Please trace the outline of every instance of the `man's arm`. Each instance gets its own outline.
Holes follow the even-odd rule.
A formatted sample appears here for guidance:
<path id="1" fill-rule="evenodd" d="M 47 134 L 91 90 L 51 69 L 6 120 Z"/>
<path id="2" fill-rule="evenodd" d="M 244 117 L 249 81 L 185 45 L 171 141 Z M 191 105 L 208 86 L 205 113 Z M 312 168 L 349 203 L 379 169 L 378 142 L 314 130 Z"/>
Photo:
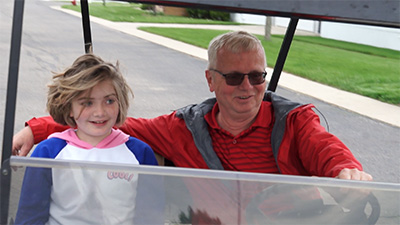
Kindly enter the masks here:
<path id="1" fill-rule="evenodd" d="M 175 112 L 167 115 L 164 115 L 149 119 L 143 118 L 136 118 L 128 117 L 123 125 L 119 129 L 133 137 L 135 137 L 150 145 L 154 152 L 161 155 L 166 158 L 171 160 L 172 158 L 178 154 L 182 154 L 180 145 L 177 143 L 183 143 L 176 140 L 178 137 L 185 140 L 191 139 L 191 134 L 186 128 L 185 123 L 175 116 Z"/>
<path id="2" fill-rule="evenodd" d="M 27 126 L 21 130 L 16 134 L 15 134 L 13 138 L 12 153 L 14 155 L 22 156 L 26 156 L 32 148 L 34 144 L 34 139 L 32 131 L 30 127 L 28 126 Z"/>
<path id="3" fill-rule="evenodd" d="M 150 145 L 153 151 L 166 157 L 167 152 L 172 149 L 171 147 L 175 141 L 173 132 L 181 132 L 182 129 L 186 129 L 184 123 L 178 123 L 179 127 L 177 128 L 171 128 L 177 125 L 176 120 L 180 119 L 175 118 L 175 114 L 171 112 L 171 114 L 158 117 L 151 119 L 146 119 L 142 118 L 138 119 L 128 117 L 124 123 L 119 129 L 131 136 L 139 139 Z M 33 118 L 26 123 L 27 126 L 16 134 L 13 139 L 13 154 L 15 155 L 26 156 L 34 145 L 46 139 L 50 135 L 55 132 L 60 132 L 70 127 L 66 126 L 63 126 L 57 123 L 49 116 L 45 117 Z"/>
<path id="4" fill-rule="evenodd" d="M 364 180 L 372 180 L 372 176 L 366 172 L 362 171 L 362 167 L 360 163 L 346 146 L 335 136 L 329 133 L 320 125 L 319 118 L 310 108 L 297 111 L 292 119 L 294 129 L 290 131 L 294 132 L 292 135 L 296 137 L 296 143 L 298 143 L 298 153 L 303 165 L 311 174 L 319 176 L 326 176 L 335 177 L 341 179 Z"/>
<path id="5" fill-rule="evenodd" d="M 63 131 L 69 128 L 68 126 L 64 126 L 57 123 L 49 116 L 45 117 L 33 118 L 26 123 L 26 127 L 13 136 L 13 145 L 12 149 L 13 155 L 26 156 L 34 145 L 46 139 L 51 133 Z"/>

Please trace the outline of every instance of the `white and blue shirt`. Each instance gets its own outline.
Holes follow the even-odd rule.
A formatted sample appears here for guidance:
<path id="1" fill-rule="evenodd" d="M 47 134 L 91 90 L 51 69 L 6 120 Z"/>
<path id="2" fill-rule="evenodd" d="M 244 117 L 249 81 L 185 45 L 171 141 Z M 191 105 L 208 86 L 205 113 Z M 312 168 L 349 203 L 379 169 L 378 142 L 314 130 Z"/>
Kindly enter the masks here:
<path id="1" fill-rule="evenodd" d="M 137 199 L 138 174 L 131 172 L 98 170 L 71 168 L 37 168 L 27 167 L 22 188 L 19 206 L 15 223 L 20 224 L 133 224 Z M 58 160 L 79 160 L 100 162 L 121 163 L 132 165 L 144 164 L 149 165 L 158 165 L 153 152 L 147 144 L 135 138 L 130 137 L 119 130 L 112 130 L 111 134 L 94 147 L 80 140 L 72 128 L 60 133 L 55 133 L 36 147 L 31 157 L 52 158 Z"/>

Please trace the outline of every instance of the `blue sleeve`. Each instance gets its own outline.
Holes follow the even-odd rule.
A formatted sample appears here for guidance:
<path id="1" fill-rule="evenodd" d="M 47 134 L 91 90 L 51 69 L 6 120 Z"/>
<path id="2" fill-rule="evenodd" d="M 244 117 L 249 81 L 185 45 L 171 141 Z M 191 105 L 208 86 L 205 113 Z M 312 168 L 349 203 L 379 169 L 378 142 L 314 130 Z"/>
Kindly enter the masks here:
<path id="1" fill-rule="evenodd" d="M 49 220 L 50 197 L 52 182 L 51 169 L 47 168 L 43 168 L 27 167 L 26 169 L 22 187 L 18 209 L 16 217 L 15 224 L 44 224 Z"/>
<path id="2" fill-rule="evenodd" d="M 52 176 L 52 172 L 50 168 L 27 167 L 25 173 L 22 185 L 18 209 L 16 217 L 15 224 L 44 224 L 48 221 L 51 198 Z M 63 148 L 66 144 L 66 142 L 60 139 L 53 138 L 41 142 L 35 149 L 31 157 L 54 158 Z"/>
<path id="3" fill-rule="evenodd" d="M 53 158 L 53 160 L 66 145 L 67 144 L 66 141 L 58 138 L 50 138 L 39 143 L 33 152 L 31 156 L 31 157 L 48 158 Z"/>
<path id="4" fill-rule="evenodd" d="M 137 159 L 141 165 L 158 165 L 158 163 L 156 159 L 153 151 L 149 145 L 142 141 L 136 138 L 132 137 L 130 137 L 128 141 L 126 143 L 127 147 L 130 149 Z"/>

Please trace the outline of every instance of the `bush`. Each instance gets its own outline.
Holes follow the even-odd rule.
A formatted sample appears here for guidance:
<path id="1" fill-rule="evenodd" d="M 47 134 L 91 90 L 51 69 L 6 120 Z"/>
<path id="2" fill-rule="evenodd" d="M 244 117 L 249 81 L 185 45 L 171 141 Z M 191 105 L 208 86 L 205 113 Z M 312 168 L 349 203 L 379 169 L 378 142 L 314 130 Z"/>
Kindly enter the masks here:
<path id="1" fill-rule="evenodd" d="M 187 9 L 187 10 L 189 17 L 194 18 L 203 19 L 207 19 L 223 21 L 230 21 L 230 13 L 226 12 L 217 11 L 213 11 L 200 9 Z"/>
<path id="2" fill-rule="evenodd" d="M 212 20 L 226 21 L 230 21 L 230 13 L 226 12 L 216 11 L 210 11 L 210 16 Z"/>
<path id="3" fill-rule="evenodd" d="M 139 7 L 143 10 L 153 10 L 154 6 L 155 5 L 149 4 L 143 4 Z"/>

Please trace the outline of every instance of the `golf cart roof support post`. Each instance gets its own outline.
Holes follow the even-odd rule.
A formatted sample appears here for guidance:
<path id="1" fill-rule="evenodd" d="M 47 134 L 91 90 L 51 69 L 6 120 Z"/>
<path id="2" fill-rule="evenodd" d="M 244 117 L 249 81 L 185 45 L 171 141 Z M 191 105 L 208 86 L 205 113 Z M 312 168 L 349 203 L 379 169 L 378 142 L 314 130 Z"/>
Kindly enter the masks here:
<path id="1" fill-rule="evenodd" d="M 91 33 L 90 22 L 90 18 L 88 2 L 87 0 L 81 0 L 81 7 L 82 23 L 83 29 L 84 41 L 85 53 L 92 53 L 93 51 Z"/>
<path id="2" fill-rule="evenodd" d="M 7 224 L 10 195 L 11 173 L 9 162 L 12 151 L 12 142 L 14 130 L 15 111 L 16 105 L 16 100 L 18 81 L 19 64 L 22 34 L 23 15 L 24 7 L 24 0 L 14 0 L 14 7 L 10 52 L 9 69 L 6 102 L 6 107 L 3 137 L 2 160 L 0 178 L 0 213 L 0 224 Z"/>
<path id="3" fill-rule="evenodd" d="M 283 41 L 281 47 L 276 63 L 274 68 L 273 73 L 268 86 L 268 90 L 271 91 L 275 92 L 277 87 L 278 82 L 282 71 L 289 51 L 294 35 L 299 19 L 297 18 L 291 18 L 288 28 L 287 28 L 285 36 Z"/>

